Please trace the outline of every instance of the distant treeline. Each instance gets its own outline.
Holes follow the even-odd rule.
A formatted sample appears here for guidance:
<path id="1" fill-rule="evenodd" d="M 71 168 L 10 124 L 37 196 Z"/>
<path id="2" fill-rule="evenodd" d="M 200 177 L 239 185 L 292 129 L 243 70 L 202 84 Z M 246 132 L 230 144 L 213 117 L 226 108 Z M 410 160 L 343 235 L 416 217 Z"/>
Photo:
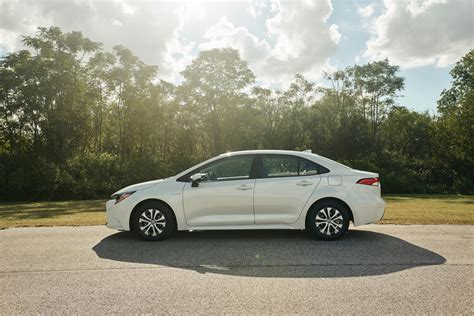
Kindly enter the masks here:
<path id="1" fill-rule="evenodd" d="M 65 33 L 58 28 L 39 28 L 36 36 L 25 36 L 23 42 L 28 49 L 9 53 L 0 59 L 0 200 L 104 198 L 124 185 L 173 175 L 202 160 L 224 152 L 247 149 L 280 149 L 303 150 L 307 149 L 355 168 L 377 172 L 381 175 L 383 193 L 474 193 L 474 51 L 468 52 L 452 70 L 452 87 L 440 93 L 437 116 L 412 111 L 396 104 L 397 94 L 404 89 L 404 79 L 398 75 L 399 67 L 386 60 L 350 67 L 324 75 L 330 87 L 319 87 L 298 74 L 284 90 L 263 88 L 256 85 L 255 76 L 236 50 L 228 48 L 202 51 L 182 73 L 183 81 L 177 85 L 157 79 L 158 68 L 145 64 L 124 46 L 117 46 L 110 52 L 105 51 L 100 43 L 94 42 L 77 32 Z"/>

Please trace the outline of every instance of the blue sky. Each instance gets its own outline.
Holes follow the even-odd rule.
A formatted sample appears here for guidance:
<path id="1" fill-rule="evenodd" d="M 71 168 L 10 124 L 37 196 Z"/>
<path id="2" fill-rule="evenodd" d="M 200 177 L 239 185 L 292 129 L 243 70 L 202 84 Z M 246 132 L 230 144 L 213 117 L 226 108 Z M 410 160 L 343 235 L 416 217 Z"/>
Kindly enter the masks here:
<path id="1" fill-rule="evenodd" d="M 66 31 L 79 30 L 92 39 L 103 43 L 106 49 L 122 43 L 147 63 L 159 65 L 159 77 L 174 82 L 180 82 L 180 73 L 202 49 L 230 46 L 239 50 L 257 76 L 259 84 L 274 87 L 287 86 L 295 73 L 300 73 L 319 84 L 326 84 L 321 77 L 321 72 L 387 58 L 394 64 L 401 65 L 400 75 L 405 77 L 405 88 L 397 102 L 411 109 L 435 113 L 437 100 L 442 90 L 450 86 L 450 71 L 456 61 L 474 47 L 473 0 L 339 0 L 249 1 L 208 1 L 204 0 L 186 1 L 121 0 L 77 1 L 50 0 L 44 1 L 22 0 L 0 0 L 0 54 L 21 48 L 21 34 L 33 34 L 37 26 L 57 25 Z"/>
<path id="2" fill-rule="evenodd" d="M 374 15 L 380 14 L 384 8 L 383 3 L 371 1 L 332 1 L 334 11 L 328 21 L 331 24 L 337 24 L 342 35 L 337 51 L 330 59 L 331 64 L 339 68 L 344 68 L 355 63 L 366 63 L 372 61 L 362 56 L 366 48 L 366 42 L 370 39 L 371 35 L 367 20 L 358 13 L 358 9 L 370 5 L 374 8 Z M 405 90 L 401 92 L 398 101 L 399 104 L 418 111 L 429 111 L 432 115 L 436 108 L 436 103 L 442 90 L 449 87 L 451 78 L 449 72 L 452 68 L 452 65 L 447 65 L 443 67 L 438 67 L 434 65 L 410 67 L 402 67 L 400 71 L 400 75 L 405 78 Z"/>

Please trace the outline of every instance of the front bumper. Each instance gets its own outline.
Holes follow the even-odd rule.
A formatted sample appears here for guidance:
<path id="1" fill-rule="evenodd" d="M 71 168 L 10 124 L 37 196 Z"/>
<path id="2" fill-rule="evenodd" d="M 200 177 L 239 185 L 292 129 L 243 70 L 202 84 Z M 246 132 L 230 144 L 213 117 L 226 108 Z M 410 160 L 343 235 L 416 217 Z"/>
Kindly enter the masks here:
<path id="1" fill-rule="evenodd" d="M 106 226 L 111 229 L 127 231 L 129 230 L 129 223 L 128 218 L 129 220 L 128 211 L 127 213 L 122 204 L 123 200 L 121 203 L 115 204 L 115 200 L 110 200 L 106 202 L 106 213 L 107 221 Z"/>

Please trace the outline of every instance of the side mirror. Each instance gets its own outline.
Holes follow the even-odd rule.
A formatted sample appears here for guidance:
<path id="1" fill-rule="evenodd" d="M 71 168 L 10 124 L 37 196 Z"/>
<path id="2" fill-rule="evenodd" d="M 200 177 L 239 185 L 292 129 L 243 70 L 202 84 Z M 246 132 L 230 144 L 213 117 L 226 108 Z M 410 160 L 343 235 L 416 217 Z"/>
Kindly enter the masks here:
<path id="1" fill-rule="evenodd" d="M 201 181 L 205 180 L 206 176 L 206 174 L 204 173 L 195 173 L 197 174 L 193 174 L 190 178 L 192 182 L 191 185 L 193 187 L 198 187 L 198 183 Z"/>

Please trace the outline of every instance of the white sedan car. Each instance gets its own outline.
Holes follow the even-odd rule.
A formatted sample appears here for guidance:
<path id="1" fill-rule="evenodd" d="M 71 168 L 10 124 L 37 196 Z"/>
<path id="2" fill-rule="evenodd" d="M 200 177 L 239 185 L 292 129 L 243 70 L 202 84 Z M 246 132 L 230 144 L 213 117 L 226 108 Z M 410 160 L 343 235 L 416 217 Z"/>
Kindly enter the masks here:
<path id="1" fill-rule="evenodd" d="M 134 230 L 143 238 L 149 240 L 161 240 L 178 230 L 280 229 L 307 229 L 319 239 L 328 240 L 335 240 L 347 232 L 351 220 L 355 226 L 376 222 L 383 218 L 385 203 L 382 198 L 378 174 L 353 169 L 331 160 L 309 152 L 284 151 L 280 150 L 254 150 L 227 153 L 201 163 L 173 177 L 131 185 L 116 192 L 106 204 L 107 226 L 114 229 L 127 231 Z"/>

